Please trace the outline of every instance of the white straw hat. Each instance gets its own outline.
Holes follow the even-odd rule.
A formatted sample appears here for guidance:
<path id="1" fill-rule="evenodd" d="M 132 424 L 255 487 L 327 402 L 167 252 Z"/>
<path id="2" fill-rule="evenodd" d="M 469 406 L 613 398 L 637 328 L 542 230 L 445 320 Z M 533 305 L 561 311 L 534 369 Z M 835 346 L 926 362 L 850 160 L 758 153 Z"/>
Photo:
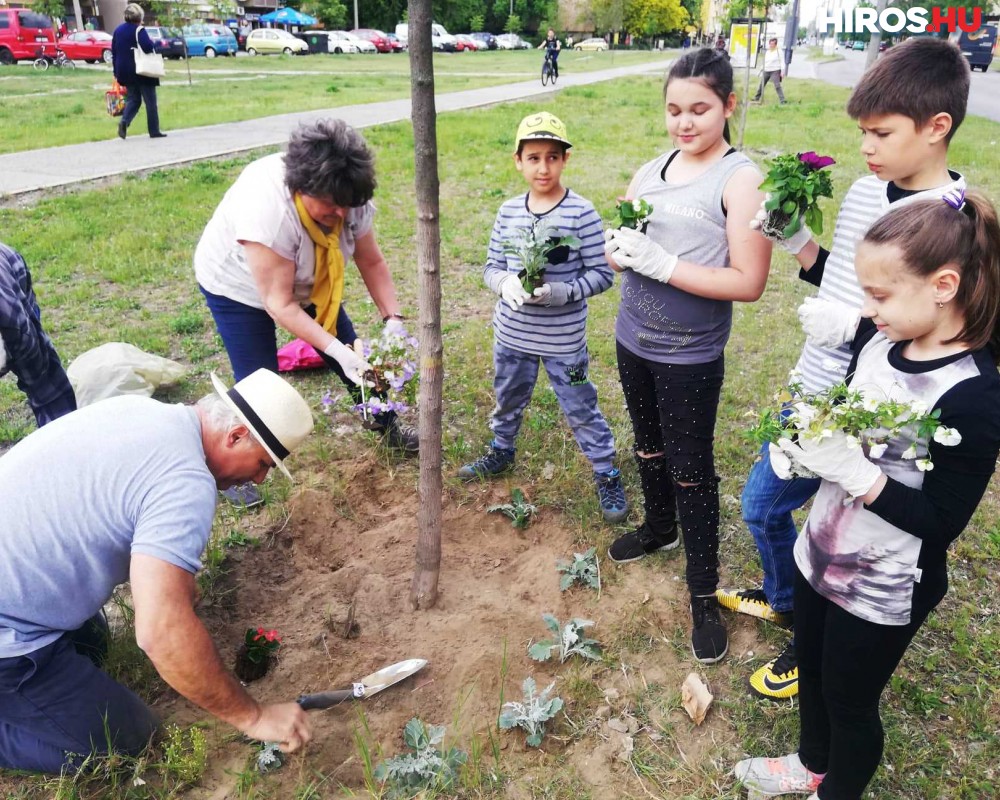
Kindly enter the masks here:
<path id="1" fill-rule="evenodd" d="M 313 428 L 313 416 L 308 404 L 294 388 L 278 375 L 265 368 L 261 368 L 243 379 L 227 390 L 224 383 L 212 372 L 211 378 L 216 391 L 245 424 L 287 477 L 291 480 L 291 475 L 282 461 L 303 442 Z"/>

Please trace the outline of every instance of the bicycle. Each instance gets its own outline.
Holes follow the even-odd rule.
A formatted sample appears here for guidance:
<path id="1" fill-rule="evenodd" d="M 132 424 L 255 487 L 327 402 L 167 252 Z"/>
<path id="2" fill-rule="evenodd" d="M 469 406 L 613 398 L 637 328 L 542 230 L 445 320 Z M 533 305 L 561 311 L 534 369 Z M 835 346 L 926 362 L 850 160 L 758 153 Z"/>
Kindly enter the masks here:
<path id="1" fill-rule="evenodd" d="M 543 87 L 551 82 L 554 86 L 558 77 L 554 63 L 552 51 L 546 49 L 541 75 L 541 80 Z"/>
<path id="2" fill-rule="evenodd" d="M 38 49 L 33 65 L 34 69 L 40 71 L 46 71 L 52 64 L 57 68 L 75 69 L 76 65 L 74 61 L 66 56 L 65 52 L 57 49 L 55 57 L 49 57 L 45 55 L 43 49 Z"/>

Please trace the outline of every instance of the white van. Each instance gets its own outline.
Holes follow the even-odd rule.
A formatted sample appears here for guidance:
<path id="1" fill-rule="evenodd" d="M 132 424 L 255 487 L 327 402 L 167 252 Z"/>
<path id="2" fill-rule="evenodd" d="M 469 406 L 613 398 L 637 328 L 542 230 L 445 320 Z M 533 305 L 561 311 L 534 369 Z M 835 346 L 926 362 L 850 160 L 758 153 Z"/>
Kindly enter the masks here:
<path id="1" fill-rule="evenodd" d="M 432 23 L 431 40 L 433 50 L 440 51 L 455 52 L 457 48 L 457 43 L 454 37 L 447 32 L 442 26 L 436 23 Z M 404 44 L 408 44 L 408 23 L 400 23 L 396 25 L 395 32 L 398 39 Z"/>

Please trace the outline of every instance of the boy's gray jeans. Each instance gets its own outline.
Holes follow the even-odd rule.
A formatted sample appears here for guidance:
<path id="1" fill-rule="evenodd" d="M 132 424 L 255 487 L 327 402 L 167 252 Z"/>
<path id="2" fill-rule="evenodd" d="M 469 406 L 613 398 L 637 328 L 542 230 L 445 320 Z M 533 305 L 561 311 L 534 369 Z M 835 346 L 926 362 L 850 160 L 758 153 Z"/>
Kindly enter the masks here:
<path id="1" fill-rule="evenodd" d="M 512 449 L 538 377 L 539 361 L 544 366 L 563 412 L 583 453 L 590 461 L 595 472 L 607 473 L 613 468 L 615 449 L 613 435 L 599 408 L 596 387 L 589 381 L 589 358 L 586 348 L 573 354 L 542 356 L 520 352 L 494 342 L 494 359 L 495 371 L 494 388 L 496 400 L 491 426 L 497 447 Z"/>

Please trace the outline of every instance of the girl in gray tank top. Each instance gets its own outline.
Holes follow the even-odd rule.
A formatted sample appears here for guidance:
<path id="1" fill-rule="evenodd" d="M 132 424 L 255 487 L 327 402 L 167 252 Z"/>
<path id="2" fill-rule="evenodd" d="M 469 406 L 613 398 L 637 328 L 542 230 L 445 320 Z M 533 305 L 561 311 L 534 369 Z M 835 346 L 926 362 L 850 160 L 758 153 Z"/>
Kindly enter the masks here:
<path id="1" fill-rule="evenodd" d="M 733 301 L 755 301 L 764 293 L 772 245 L 748 226 L 764 197 L 757 187 L 763 179 L 753 163 L 728 145 L 728 121 L 736 106 L 732 69 L 723 53 L 704 48 L 678 59 L 668 75 L 664 91 L 667 126 L 676 148 L 641 167 L 632 180 L 627 196 L 646 199 L 654 208 L 645 234 L 627 229 L 608 233 L 607 253 L 612 266 L 622 272 L 621 301 L 616 327 L 619 371 L 635 437 L 635 452 L 644 499 L 644 525 L 616 539 L 608 555 L 620 563 L 679 545 L 678 518 L 683 529 L 693 624 L 692 649 L 695 659 L 708 664 L 722 660 L 729 644 L 717 603 L 719 502 L 713 450 L 714 428 L 724 371 L 723 352 L 730 333 Z"/>

